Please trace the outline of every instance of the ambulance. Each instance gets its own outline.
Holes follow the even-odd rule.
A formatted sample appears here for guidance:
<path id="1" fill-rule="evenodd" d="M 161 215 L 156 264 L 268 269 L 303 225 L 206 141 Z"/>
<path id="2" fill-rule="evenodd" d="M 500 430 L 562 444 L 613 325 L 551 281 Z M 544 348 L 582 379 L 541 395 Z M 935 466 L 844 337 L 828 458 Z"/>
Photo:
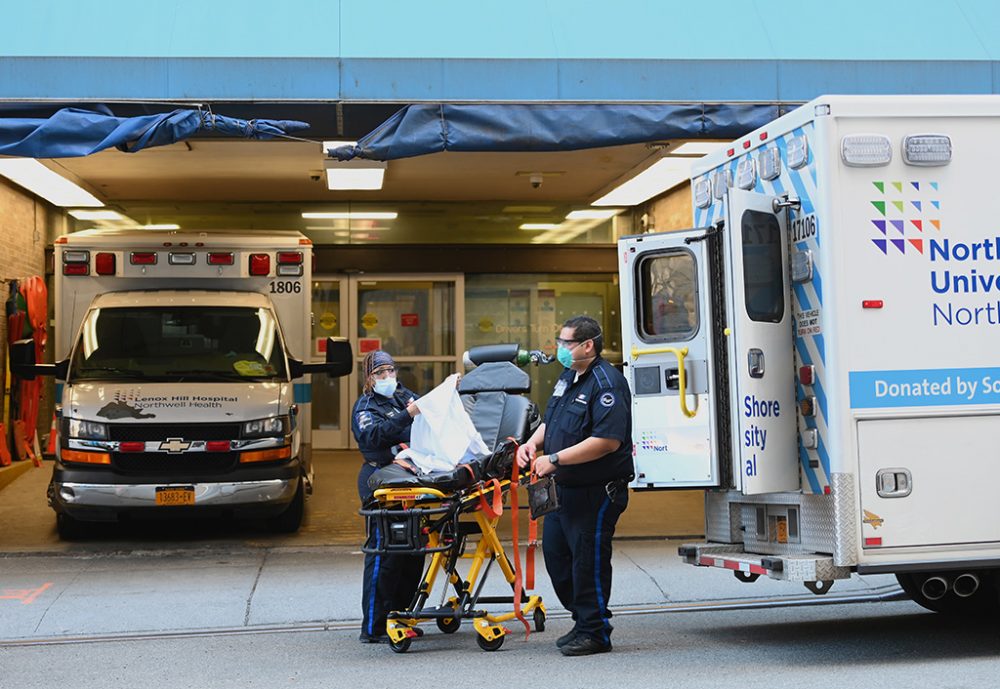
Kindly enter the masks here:
<path id="1" fill-rule="evenodd" d="M 310 454 L 310 374 L 347 375 L 354 363 L 349 343 L 331 338 L 313 343 L 311 328 L 311 241 L 298 233 L 174 232 L 139 230 L 89 230 L 59 237 L 55 243 L 55 364 L 36 363 L 30 339 L 13 345 L 14 370 L 25 376 L 52 375 L 57 379 L 57 454 L 48 494 L 62 537 L 78 537 L 86 521 L 115 521 L 124 517 L 229 514 L 267 518 L 278 531 L 295 532 L 301 523 L 305 498 L 312 490 L 314 474 Z M 318 349 L 325 350 L 325 363 L 309 363 Z"/>
<path id="2" fill-rule="evenodd" d="M 695 229 L 622 238 L 618 244 L 625 371 L 633 393 L 636 489 L 705 488 L 706 542 L 685 544 L 679 553 L 691 565 L 729 569 L 744 582 L 764 577 L 802 583 L 817 595 L 851 574 L 892 573 L 915 602 L 938 612 L 997 611 L 1000 562 L 1000 460 L 1000 197 L 993 171 L 1000 156 L 1000 96 L 827 96 L 815 99 L 698 161 L 691 170 Z"/>

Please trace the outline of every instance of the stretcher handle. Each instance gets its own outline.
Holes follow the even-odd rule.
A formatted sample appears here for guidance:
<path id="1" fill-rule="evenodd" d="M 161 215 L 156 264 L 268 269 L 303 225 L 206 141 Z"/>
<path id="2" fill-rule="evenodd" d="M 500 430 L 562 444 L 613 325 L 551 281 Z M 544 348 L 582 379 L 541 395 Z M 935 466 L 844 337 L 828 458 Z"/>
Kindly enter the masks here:
<path id="1" fill-rule="evenodd" d="M 679 395 L 681 411 L 686 417 L 691 418 L 695 417 L 697 413 L 697 396 L 695 396 L 696 403 L 694 409 L 688 408 L 686 397 L 687 393 L 686 388 L 686 372 L 684 363 L 689 351 L 688 348 L 662 347 L 646 349 L 641 350 L 637 347 L 633 346 L 631 353 L 633 361 L 643 355 L 662 354 L 672 354 L 677 357 L 679 371 L 678 375 Z"/>

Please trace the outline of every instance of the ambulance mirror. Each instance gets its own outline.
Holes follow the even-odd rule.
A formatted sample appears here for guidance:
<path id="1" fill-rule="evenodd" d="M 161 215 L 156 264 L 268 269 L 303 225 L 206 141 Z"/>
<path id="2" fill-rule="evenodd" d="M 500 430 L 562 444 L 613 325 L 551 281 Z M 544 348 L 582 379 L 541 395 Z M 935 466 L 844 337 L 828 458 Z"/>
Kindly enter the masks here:
<path id="1" fill-rule="evenodd" d="M 31 339 L 24 339 L 14 342 L 10 347 L 10 367 L 13 374 L 25 380 L 34 380 L 36 376 L 53 376 L 61 380 L 65 380 L 68 367 L 68 359 L 54 364 L 37 364 L 35 357 L 35 342 Z"/>
<path id="2" fill-rule="evenodd" d="M 293 379 L 312 373 L 325 373 L 331 377 L 342 377 L 350 374 L 353 369 L 353 351 L 350 344 L 346 339 L 329 337 L 326 342 L 326 363 L 306 363 L 290 358 L 289 363 L 290 374 Z"/>

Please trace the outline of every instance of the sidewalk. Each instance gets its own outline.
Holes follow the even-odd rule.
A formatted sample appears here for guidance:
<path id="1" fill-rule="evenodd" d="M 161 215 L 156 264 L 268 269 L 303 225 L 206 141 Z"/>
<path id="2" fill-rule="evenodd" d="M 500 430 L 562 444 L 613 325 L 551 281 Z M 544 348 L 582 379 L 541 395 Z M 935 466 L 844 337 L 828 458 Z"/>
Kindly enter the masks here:
<path id="1" fill-rule="evenodd" d="M 350 547 L 221 547 L 217 544 L 181 550 L 138 550 L 122 554 L 0 556 L 0 641 L 69 636 L 169 632 L 302 624 L 346 624 L 358 620 L 361 591 L 362 553 Z M 798 597 L 808 593 L 802 586 L 762 578 L 753 584 L 741 584 L 729 571 L 685 566 L 676 553 L 680 540 L 616 540 L 614 555 L 614 589 L 611 595 L 611 608 L 751 598 Z M 855 577 L 835 583 L 831 595 L 870 591 L 896 583 L 888 575 Z M 536 581 L 551 616 L 562 611 L 548 583 L 539 550 Z M 505 586 L 495 567 L 483 594 L 504 594 Z"/>

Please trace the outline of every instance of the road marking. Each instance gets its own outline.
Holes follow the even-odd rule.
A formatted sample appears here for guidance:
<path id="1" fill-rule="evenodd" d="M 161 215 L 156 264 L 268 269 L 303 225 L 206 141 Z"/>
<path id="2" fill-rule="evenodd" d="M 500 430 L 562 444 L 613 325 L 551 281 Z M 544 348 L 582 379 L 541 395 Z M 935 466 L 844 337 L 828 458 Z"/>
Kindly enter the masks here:
<path id="1" fill-rule="evenodd" d="M 52 582 L 47 582 L 35 589 L 4 589 L 0 590 L 0 600 L 19 600 L 23 604 L 31 604 L 46 590 L 52 586 Z"/>

